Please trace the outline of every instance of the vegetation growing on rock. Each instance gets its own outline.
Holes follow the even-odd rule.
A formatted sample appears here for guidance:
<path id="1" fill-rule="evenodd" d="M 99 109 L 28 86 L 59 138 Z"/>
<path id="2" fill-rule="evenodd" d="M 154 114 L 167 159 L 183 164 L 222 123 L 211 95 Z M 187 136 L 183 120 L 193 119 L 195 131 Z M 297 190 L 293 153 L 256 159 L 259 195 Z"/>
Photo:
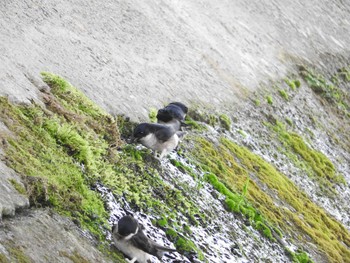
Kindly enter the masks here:
<path id="1" fill-rule="evenodd" d="M 121 138 L 125 139 L 130 135 L 135 124 L 120 116 L 116 119 L 105 112 L 62 78 L 49 73 L 43 73 L 43 80 L 52 88 L 41 92 L 43 104 L 15 105 L 6 98 L 0 98 L 0 119 L 12 133 L 3 138 L 7 164 L 20 174 L 25 185 L 25 189 L 15 181 L 10 182 L 21 193 L 29 195 L 31 206 L 49 206 L 59 213 L 69 217 L 84 229 L 88 229 L 103 244 L 110 227 L 107 221 L 109 217 L 104 201 L 98 192 L 94 191 L 96 185 L 100 183 L 109 188 L 120 203 L 128 202 L 133 210 L 154 215 L 153 224 L 164 230 L 167 236 L 181 253 L 185 255 L 195 254 L 198 260 L 206 261 L 203 250 L 191 237 L 191 226 L 206 225 L 210 220 L 210 215 L 202 207 L 198 207 L 188 191 L 199 191 L 204 184 L 209 184 L 225 199 L 222 203 L 226 210 L 242 217 L 270 241 L 283 244 L 282 237 L 301 244 L 302 249 L 293 253 L 285 248 L 290 258 L 296 262 L 312 262 L 305 250 L 307 242 L 315 243 L 319 252 L 325 254 L 329 262 L 341 262 L 350 257 L 350 235 L 347 229 L 318 206 L 284 174 L 258 155 L 224 135 L 230 133 L 231 118 L 224 114 L 211 114 L 197 110 L 190 112 L 186 120 L 193 132 L 187 136 L 179 151 L 196 166 L 188 165 L 175 159 L 169 161 L 179 170 L 191 176 L 197 183 L 196 189 L 179 183 L 177 188 L 166 182 L 167 174 L 148 149 L 137 149 L 132 145 L 125 144 Z M 337 195 L 333 186 L 346 183 L 344 179 L 325 155 L 315 150 L 299 135 L 276 120 L 274 124 L 268 124 L 284 147 L 285 153 L 294 164 L 301 167 L 325 189 L 331 194 Z M 206 124 L 210 125 L 218 130 L 215 136 L 202 136 L 210 130 Z M 293 90 L 301 85 L 299 80 L 285 81 Z M 60 255 L 70 259 L 85 260 L 73 253 Z M 121 255 L 112 253 L 119 263 L 123 260 Z M 286 118 L 289 128 L 293 128 L 293 120 Z M 271 95 L 266 97 L 268 103 L 273 104 Z M 245 139 L 248 135 L 244 131 L 238 130 Z M 340 74 L 346 79 L 346 70 Z M 309 79 L 317 78 L 309 73 Z M 100 248 L 106 251 L 106 243 Z M 154 117 L 154 110 L 150 117 Z"/>
<path id="2" fill-rule="evenodd" d="M 286 234 L 301 242 L 307 242 L 309 236 L 318 246 L 320 251 L 324 251 L 330 262 L 337 262 L 349 257 L 350 252 L 347 248 L 350 244 L 350 233 L 338 222 L 331 217 L 321 208 L 316 205 L 284 175 L 279 172 L 271 165 L 244 147 L 238 145 L 224 137 L 214 143 L 199 137 L 194 137 L 196 144 L 190 154 L 193 159 L 197 161 L 200 168 L 210 173 L 208 180 L 217 190 L 226 196 L 226 203 L 233 212 L 239 211 L 250 219 L 258 229 L 262 227 L 262 232 L 268 237 L 272 239 L 273 228 L 281 229 Z M 245 200 L 240 193 L 246 183 L 248 177 L 250 181 Z M 274 200 L 276 195 L 280 203 L 278 204 Z"/>
<path id="3" fill-rule="evenodd" d="M 23 176 L 23 180 L 26 184 L 26 191 L 30 198 L 32 206 L 48 206 L 60 213 L 71 218 L 78 224 L 87 229 L 101 241 L 105 240 L 106 230 L 110 228 L 107 222 L 109 216 L 102 199 L 98 192 L 94 191 L 95 185 L 98 181 L 110 188 L 117 197 L 124 197 L 135 209 L 150 212 L 159 217 L 163 215 L 172 219 L 166 227 L 182 232 L 181 222 L 187 221 L 189 225 L 195 223 L 193 214 L 201 214 L 198 208 L 178 190 L 170 188 L 161 178 L 159 166 L 155 161 L 149 151 L 140 151 L 122 143 L 115 119 L 106 113 L 94 104 L 80 92 L 59 76 L 48 73 L 43 73 L 43 78 L 51 89 L 42 93 L 43 100 L 45 107 L 35 103 L 28 105 L 14 105 L 5 98 L 0 98 L 1 111 L 0 118 L 13 133 L 4 139 L 8 142 L 5 147 L 7 164 Z M 186 235 L 172 238 L 180 252 L 196 253 L 200 259 L 204 259 L 201 252 L 189 239 Z"/>

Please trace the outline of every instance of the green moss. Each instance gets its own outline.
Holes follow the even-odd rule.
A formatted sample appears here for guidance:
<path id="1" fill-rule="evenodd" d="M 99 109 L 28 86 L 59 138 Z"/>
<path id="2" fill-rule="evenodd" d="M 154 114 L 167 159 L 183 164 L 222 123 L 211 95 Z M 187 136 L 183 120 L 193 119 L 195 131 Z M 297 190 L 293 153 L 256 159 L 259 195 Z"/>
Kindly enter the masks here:
<path id="1" fill-rule="evenodd" d="M 311 260 L 306 252 L 298 250 L 296 253 L 292 253 L 293 262 L 298 263 L 313 263 L 315 262 Z"/>
<path id="2" fill-rule="evenodd" d="M 292 120 L 290 118 L 286 117 L 285 119 L 286 123 L 290 126 L 293 126 L 294 125 Z"/>
<path id="3" fill-rule="evenodd" d="M 300 66 L 300 74 L 305 80 L 313 91 L 317 94 L 326 99 L 330 104 L 335 106 L 343 113 L 348 116 L 350 111 L 350 105 L 349 94 L 341 89 L 337 86 L 337 82 L 333 83 L 329 81 L 322 75 L 309 68 L 303 67 L 305 66 Z"/>
<path id="4" fill-rule="evenodd" d="M 0 253 L 0 263 L 10 263 L 10 262 L 4 254 Z"/>
<path id="5" fill-rule="evenodd" d="M 229 131 L 230 131 L 231 127 L 231 119 L 225 114 L 221 114 L 220 116 L 219 114 L 219 119 L 221 124 L 223 128 Z"/>
<path id="6" fill-rule="evenodd" d="M 170 162 L 181 171 L 181 172 L 186 173 L 190 175 L 194 178 L 197 178 L 197 175 L 196 174 L 190 166 L 186 165 L 181 162 L 174 159 L 170 159 Z"/>
<path id="7" fill-rule="evenodd" d="M 79 113 L 80 114 L 89 116 L 95 118 L 110 116 L 104 111 L 89 99 L 80 91 L 74 87 L 68 82 L 61 77 L 57 75 L 51 73 L 45 72 L 41 73 L 44 81 L 50 86 L 52 92 L 58 100 L 65 108 L 71 112 Z M 51 103 L 48 100 L 44 101 L 49 104 Z"/>
<path id="8" fill-rule="evenodd" d="M 23 195 L 26 195 L 26 189 L 22 186 L 23 185 L 19 183 L 14 179 L 9 179 L 10 182 L 17 191 L 18 192 Z"/>
<path id="9" fill-rule="evenodd" d="M 168 228 L 166 232 L 167 237 L 174 242 L 175 245 L 177 250 L 181 253 L 187 253 L 185 252 L 196 253 L 197 255 L 199 260 L 203 261 L 206 259 L 205 258 L 201 250 L 199 250 L 191 240 L 187 239 L 184 237 L 179 235 L 177 231 L 171 228 Z"/>
<path id="10" fill-rule="evenodd" d="M 343 77 L 344 81 L 349 82 L 350 82 L 350 66 L 346 66 L 348 67 L 343 67 L 338 70 L 339 74 L 339 75 Z"/>
<path id="11" fill-rule="evenodd" d="M 155 108 L 151 108 L 149 111 L 148 118 L 149 116 L 149 120 L 153 123 L 156 123 L 157 122 L 157 118 L 158 110 Z"/>
<path id="12" fill-rule="evenodd" d="M 247 133 L 242 130 L 239 129 L 238 132 L 240 134 L 245 138 L 247 137 Z"/>
<path id="13" fill-rule="evenodd" d="M 163 181 L 161 176 L 162 170 L 159 163 L 148 150 L 137 151 L 132 145 L 124 145 L 121 141 L 119 132 L 116 126 L 117 121 L 100 109 L 68 83 L 61 78 L 52 74 L 44 73 L 44 79 L 50 85 L 52 93 L 46 92 L 42 94 L 45 106 L 41 106 L 34 103 L 29 105 L 13 105 L 5 98 L 0 98 L 0 119 L 14 135 L 4 138 L 7 142 L 5 150 L 7 164 L 23 176 L 32 206 L 49 206 L 62 215 L 68 216 L 83 228 L 87 229 L 100 240 L 100 250 L 107 245 L 105 241 L 105 229 L 109 228 L 107 221 L 109 215 L 105 209 L 103 200 L 97 192 L 92 190 L 97 182 L 101 183 L 110 189 L 116 197 L 127 201 L 133 209 L 146 213 L 150 213 L 159 218 L 171 218 L 166 226 L 173 228 L 178 232 L 183 234 L 183 238 L 189 239 L 189 232 L 183 229 L 182 225 L 197 225 L 196 215 L 201 215 L 200 209 L 195 205 L 190 196 L 186 195 L 181 191 L 173 188 Z M 183 164 L 178 166 L 188 172 L 190 168 Z M 123 123 L 129 127 L 128 121 L 119 119 L 117 123 Z M 193 248 L 196 253 L 201 254 L 199 249 L 193 244 Z M 204 225 L 206 221 L 205 216 L 200 216 Z"/>
<path id="14" fill-rule="evenodd" d="M 200 167 L 209 173 L 208 180 L 221 192 L 226 196 L 226 202 L 234 212 L 238 211 L 237 204 L 240 204 L 240 213 L 250 215 L 256 228 L 262 231 L 264 235 L 275 237 L 274 232 L 278 235 L 284 232 L 300 242 L 310 242 L 309 238 L 317 245 L 319 250 L 324 252 L 330 262 L 341 262 L 345 259 L 350 257 L 350 252 L 347 248 L 350 244 L 350 234 L 343 226 L 310 200 L 294 183 L 261 158 L 244 147 L 240 146 L 225 138 L 221 138 L 220 144 L 215 144 L 199 137 L 190 138 L 197 145 L 191 153 L 192 159 L 200 163 Z M 243 189 L 247 178 L 250 178 L 249 189 L 245 196 L 247 202 L 235 201 L 230 192 L 237 194 L 239 189 Z M 272 193 L 276 194 L 279 201 L 282 205 L 278 205 L 270 195 Z M 251 203 L 252 209 L 244 206 Z"/>
<path id="15" fill-rule="evenodd" d="M 261 104 L 260 100 L 259 99 L 255 99 L 254 102 L 255 106 L 260 106 Z"/>
<path id="16" fill-rule="evenodd" d="M 21 106 L 13 106 L 7 100 L 2 98 L 0 101 L 3 110 L 0 117 L 8 126 L 10 130 L 18 133 L 16 138 L 9 137 L 6 152 L 8 165 L 21 174 L 24 174 L 30 177 L 41 178 L 36 180 L 25 178 L 29 183 L 30 187 L 28 192 L 31 200 L 41 200 L 43 205 L 49 205 L 54 207 L 60 212 L 69 216 L 74 216 L 93 232 L 97 234 L 99 231 L 96 229 L 98 224 L 106 224 L 105 220 L 101 221 L 106 215 L 102 201 L 96 192 L 91 191 L 86 183 L 80 166 L 75 165 L 77 160 L 84 161 L 79 155 L 76 159 L 68 154 L 76 155 L 69 151 L 77 150 L 72 148 L 66 149 L 64 145 L 76 145 L 68 140 L 63 142 L 57 141 L 51 134 L 45 123 L 56 121 L 56 127 L 63 127 L 59 124 L 64 120 L 56 119 L 51 115 L 47 113 L 37 105 Z M 98 220 L 92 223 L 89 217 L 97 215 Z M 40 124 L 35 123 L 40 116 Z M 86 162 L 88 167 L 90 162 Z"/>
<path id="17" fill-rule="evenodd" d="M 199 123 L 191 118 L 187 116 L 186 117 L 185 123 L 190 127 L 195 130 L 202 131 L 208 130 L 207 129 L 204 125 Z"/>
<path id="18" fill-rule="evenodd" d="M 269 96 L 266 96 L 267 103 L 271 105 L 273 104 L 273 99 L 271 95 L 267 95 Z"/>
<path id="19" fill-rule="evenodd" d="M 13 259 L 18 263 L 33 263 L 35 262 L 31 260 L 31 258 L 26 255 L 20 247 L 12 247 L 8 249 L 11 259 Z"/>
<path id="20" fill-rule="evenodd" d="M 281 97 L 287 101 L 289 100 L 289 98 L 288 94 L 285 90 L 279 89 L 281 90 L 278 90 Z"/>
<path id="21" fill-rule="evenodd" d="M 164 217 L 162 218 L 157 221 L 157 225 L 161 227 L 164 227 L 168 225 L 168 222 L 166 218 Z"/>
<path id="22" fill-rule="evenodd" d="M 288 78 L 285 78 L 284 80 L 287 85 L 294 91 L 297 89 L 295 88 L 299 88 L 301 84 L 299 79 L 292 80 Z"/>
<path id="23" fill-rule="evenodd" d="M 297 155 L 297 158 L 291 158 L 293 162 L 300 166 L 300 161 L 304 164 L 300 167 L 304 167 L 310 173 L 307 173 L 311 176 L 317 177 L 321 185 L 328 188 L 329 192 L 334 192 L 333 187 L 334 184 L 345 184 L 345 180 L 343 176 L 338 174 L 333 164 L 324 154 L 309 147 L 304 141 L 301 136 L 295 133 L 287 131 L 286 127 L 282 123 L 278 122 L 272 127 L 274 131 L 278 133 L 279 137 L 285 148 L 285 149 L 289 149 L 289 157 L 292 151 Z"/>

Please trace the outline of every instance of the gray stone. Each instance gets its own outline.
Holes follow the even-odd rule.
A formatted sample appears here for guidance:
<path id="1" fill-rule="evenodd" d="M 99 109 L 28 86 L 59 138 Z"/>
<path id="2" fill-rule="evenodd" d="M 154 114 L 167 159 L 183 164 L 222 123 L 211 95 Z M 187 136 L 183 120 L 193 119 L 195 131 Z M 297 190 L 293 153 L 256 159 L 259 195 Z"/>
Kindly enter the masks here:
<path id="1" fill-rule="evenodd" d="M 23 187 L 24 187 L 19 176 L 13 170 L 9 168 L 0 160 L 0 220 L 4 216 L 14 216 L 16 211 L 16 210 L 25 208 L 29 206 L 29 201 L 26 195 L 19 193 L 15 188 L 11 182 L 13 180 Z"/>
<path id="2" fill-rule="evenodd" d="M 159 108 L 170 101 L 178 100 L 188 103 L 194 102 L 227 109 L 235 105 L 270 79 L 278 79 L 294 69 L 296 63 L 311 62 L 322 68 L 326 59 L 346 57 L 350 50 L 349 18 L 350 2 L 325 0 L 297 1 L 258 0 L 248 1 L 202 1 L 164 2 L 153 0 L 148 1 L 76 0 L 54 1 L 32 0 L 3 0 L 0 4 L 0 95 L 9 95 L 12 100 L 27 102 L 38 97 L 37 88 L 32 79 L 39 78 L 40 71 L 48 71 L 61 75 L 111 113 L 121 113 L 136 119 L 146 120 L 150 107 Z"/>
<path id="3" fill-rule="evenodd" d="M 82 262 L 113 262 L 105 258 L 100 251 L 96 249 L 91 239 L 88 238 L 88 234 L 84 233 L 75 225 L 69 220 L 47 210 L 32 210 L 26 214 L 22 214 L 18 215 L 14 218 L 6 218 L 0 226 L 0 252 L 9 258 L 12 250 L 20 250 L 25 257 L 32 262 L 40 263 L 55 262 L 77 262 L 78 258 Z"/>

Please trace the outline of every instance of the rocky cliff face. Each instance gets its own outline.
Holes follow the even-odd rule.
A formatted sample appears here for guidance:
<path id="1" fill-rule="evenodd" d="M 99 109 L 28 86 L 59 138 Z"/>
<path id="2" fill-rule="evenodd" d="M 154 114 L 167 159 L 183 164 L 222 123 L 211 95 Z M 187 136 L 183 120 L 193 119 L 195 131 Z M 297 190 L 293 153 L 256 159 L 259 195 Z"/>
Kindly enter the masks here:
<path id="1" fill-rule="evenodd" d="M 149 236 L 163 244 L 176 247 L 178 252 L 163 258 L 165 262 L 350 262 L 349 208 L 350 155 L 349 90 L 350 72 L 348 54 L 349 7 L 347 3 L 331 1 L 286 4 L 272 1 L 241 3 L 190 3 L 89 1 L 89 3 L 72 1 L 56 4 L 39 1 L 5 1 L 0 4 L 1 59 L 0 135 L 1 139 L 0 186 L 0 208 L 2 220 L 0 230 L 0 262 L 123 262 L 123 256 L 111 246 L 110 228 L 124 213 L 131 213 L 144 225 Z M 176 152 L 159 161 L 147 149 L 127 143 L 131 130 L 139 120 L 148 121 L 148 114 L 174 100 L 185 102 L 190 108 L 185 137 Z M 66 79 L 50 73 L 39 73 L 48 70 L 61 75 Z"/>

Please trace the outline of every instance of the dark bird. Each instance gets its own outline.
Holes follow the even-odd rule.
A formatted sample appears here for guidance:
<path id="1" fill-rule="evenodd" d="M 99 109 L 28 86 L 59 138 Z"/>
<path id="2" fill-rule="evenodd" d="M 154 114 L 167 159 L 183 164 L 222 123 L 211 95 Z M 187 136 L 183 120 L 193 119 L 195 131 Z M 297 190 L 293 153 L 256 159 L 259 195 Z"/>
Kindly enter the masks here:
<path id="1" fill-rule="evenodd" d="M 180 127 L 180 122 L 175 120 L 173 125 L 169 125 L 150 123 L 142 123 L 136 126 L 133 133 L 133 142 L 139 142 L 146 147 L 155 151 L 155 156 L 158 151 L 160 154 L 159 158 L 162 158 L 176 148 L 179 142 L 179 137 L 177 133 Z"/>
<path id="2" fill-rule="evenodd" d="M 122 217 L 112 228 L 112 236 L 116 247 L 122 252 L 126 255 L 132 259 L 126 261 L 133 263 L 136 261 L 139 263 L 151 263 L 151 255 L 157 257 L 160 261 L 162 257 L 166 252 L 175 252 L 176 250 L 162 246 L 147 237 L 143 231 L 143 226 L 139 224 L 137 220 L 131 216 L 127 215 Z"/>
<path id="3" fill-rule="evenodd" d="M 157 118 L 157 122 L 160 123 L 164 124 L 171 125 L 175 122 L 176 126 L 177 125 L 177 121 L 181 123 L 179 124 L 184 124 L 185 117 L 188 111 L 188 107 L 183 104 L 184 103 L 177 102 L 173 102 L 171 103 L 165 107 L 159 110 L 158 109 Z"/>

